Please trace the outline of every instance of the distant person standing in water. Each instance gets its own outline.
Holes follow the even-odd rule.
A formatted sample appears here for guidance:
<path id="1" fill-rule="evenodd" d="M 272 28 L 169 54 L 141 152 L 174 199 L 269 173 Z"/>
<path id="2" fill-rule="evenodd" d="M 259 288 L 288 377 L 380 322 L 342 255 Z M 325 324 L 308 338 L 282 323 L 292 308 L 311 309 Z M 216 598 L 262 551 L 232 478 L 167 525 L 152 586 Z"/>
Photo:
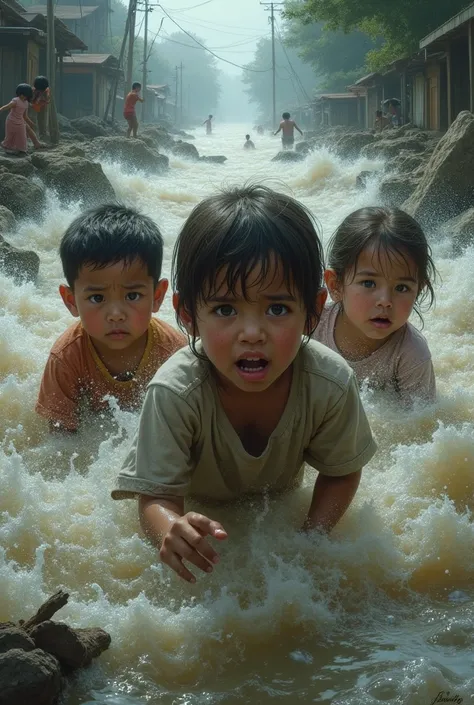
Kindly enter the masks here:
<path id="1" fill-rule="evenodd" d="M 249 149 L 253 150 L 255 149 L 255 145 L 251 139 L 249 134 L 248 134 L 244 137 L 246 137 L 246 141 L 244 144 L 244 149 Z"/>
<path id="2" fill-rule="evenodd" d="M 282 115 L 282 121 L 280 122 L 279 129 L 273 134 L 276 135 L 282 130 L 282 149 L 292 149 L 295 140 L 294 136 L 294 132 L 295 128 L 303 137 L 303 133 L 297 125 L 295 121 L 291 119 L 291 116 L 289 112 L 284 112 Z"/>
<path id="3" fill-rule="evenodd" d="M 124 110 L 123 115 L 128 124 L 127 137 L 130 138 L 133 132 L 133 137 L 137 138 L 138 122 L 136 112 L 136 105 L 139 101 L 143 103 L 145 101 L 140 97 L 141 85 L 138 81 L 132 84 L 132 89 L 125 98 Z"/>
<path id="4" fill-rule="evenodd" d="M 203 125 L 206 125 L 206 134 L 212 134 L 212 123 L 213 115 L 210 114 L 208 118 L 203 123 Z"/>

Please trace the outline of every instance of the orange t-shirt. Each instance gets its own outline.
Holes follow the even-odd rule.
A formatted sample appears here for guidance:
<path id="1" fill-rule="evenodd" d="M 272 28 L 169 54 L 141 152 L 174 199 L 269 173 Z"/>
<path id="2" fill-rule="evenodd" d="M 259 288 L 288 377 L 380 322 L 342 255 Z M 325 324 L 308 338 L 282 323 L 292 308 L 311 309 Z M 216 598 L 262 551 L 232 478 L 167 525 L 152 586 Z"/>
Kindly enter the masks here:
<path id="1" fill-rule="evenodd" d="M 41 112 L 50 102 L 50 90 L 51 89 L 47 88 L 43 91 L 35 90 L 33 94 L 33 98 L 30 104 L 33 110 L 37 112 Z"/>
<path id="2" fill-rule="evenodd" d="M 140 99 L 139 95 L 131 90 L 126 97 L 124 107 L 124 115 L 135 115 L 135 108 L 136 104 Z"/>
<path id="3" fill-rule="evenodd" d="M 107 394 L 116 397 L 121 407 L 131 409 L 138 408 L 141 404 L 146 387 L 159 367 L 178 350 L 185 346 L 187 341 L 184 335 L 160 319 L 152 318 L 149 325 L 147 345 L 141 361 L 132 379 L 125 381 L 119 381 L 112 376 L 98 355 L 88 335 L 80 322 L 72 324 L 55 343 L 50 353 L 43 375 L 36 407 L 36 412 L 70 431 L 76 430 L 79 424 L 80 401 L 85 397 L 91 409 L 95 411 L 107 408 L 108 404 L 104 399 Z"/>

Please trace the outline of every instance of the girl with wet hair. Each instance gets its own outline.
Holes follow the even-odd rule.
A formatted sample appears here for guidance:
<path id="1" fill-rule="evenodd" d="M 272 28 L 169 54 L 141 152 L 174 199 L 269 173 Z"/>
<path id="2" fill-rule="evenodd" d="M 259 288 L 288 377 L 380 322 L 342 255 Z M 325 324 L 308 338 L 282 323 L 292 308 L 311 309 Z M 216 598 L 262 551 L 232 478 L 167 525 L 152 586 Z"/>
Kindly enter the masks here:
<path id="1" fill-rule="evenodd" d="M 16 95 L 9 103 L 0 108 L 0 112 L 10 110 L 5 122 L 5 138 L 1 145 L 7 152 L 16 153 L 27 153 L 27 124 L 31 129 L 31 138 L 36 148 L 40 144 L 34 132 L 34 126 L 27 113 L 33 94 L 33 88 L 28 84 L 22 83 L 17 86 Z"/>
<path id="2" fill-rule="evenodd" d="M 337 229 L 329 244 L 325 280 L 332 302 L 324 311 L 314 337 L 325 345 L 343 355 L 353 369 L 361 383 L 365 381 L 372 387 L 389 391 L 399 399 L 410 404 L 417 398 L 429 402 L 436 400 L 435 380 L 430 351 L 424 337 L 408 320 L 413 310 L 421 316 L 421 306 L 426 303 L 428 308 L 434 303 L 433 281 L 437 275 L 425 235 L 418 222 L 399 208 L 365 207 L 350 214 Z"/>
<path id="3" fill-rule="evenodd" d="M 115 499 L 138 497 L 141 526 L 159 550 L 162 560 L 188 582 L 196 581 L 185 562 L 209 574 L 220 558 L 207 538 L 226 540 L 227 532 L 218 521 L 184 507 L 189 495 L 221 501 L 292 488 L 301 481 L 305 462 L 319 471 L 304 528 L 329 531 L 345 513 L 357 490 L 362 468 L 375 453 L 375 445 L 359 396 L 358 386 L 351 369 L 340 356 L 311 339 L 325 301 L 322 249 L 313 220 L 306 208 L 288 196 L 257 185 L 231 189 L 205 199 L 191 212 L 176 242 L 173 260 L 174 303 L 178 321 L 188 335 L 190 345 L 167 360 L 149 385 L 137 432 L 112 494 Z"/>

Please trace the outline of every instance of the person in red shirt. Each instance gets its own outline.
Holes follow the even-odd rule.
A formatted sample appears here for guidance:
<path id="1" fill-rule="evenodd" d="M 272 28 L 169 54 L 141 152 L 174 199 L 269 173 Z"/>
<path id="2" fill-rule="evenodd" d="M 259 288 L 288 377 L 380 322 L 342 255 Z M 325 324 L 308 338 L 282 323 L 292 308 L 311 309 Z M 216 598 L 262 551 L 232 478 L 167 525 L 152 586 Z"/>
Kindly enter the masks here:
<path id="1" fill-rule="evenodd" d="M 137 138 L 138 122 L 136 112 L 136 103 L 139 101 L 143 103 L 143 99 L 140 97 L 141 85 L 138 81 L 132 84 L 132 89 L 125 98 L 124 111 L 123 115 L 128 123 L 127 137 L 130 137 L 133 131 L 133 137 Z"/>

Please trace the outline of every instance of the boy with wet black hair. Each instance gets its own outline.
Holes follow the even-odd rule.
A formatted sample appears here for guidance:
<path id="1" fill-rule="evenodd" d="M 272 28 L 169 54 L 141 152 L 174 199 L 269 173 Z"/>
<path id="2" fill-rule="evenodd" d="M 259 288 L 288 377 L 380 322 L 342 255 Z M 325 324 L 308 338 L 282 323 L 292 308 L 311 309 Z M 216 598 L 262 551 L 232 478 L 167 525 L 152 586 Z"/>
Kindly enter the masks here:
<path id="1" fill-rule="evenodd" d="M 282 115 L 282 122 L 281 120 L 278 130 L 273 134 L 276 135 L 281 131 L 282 133 L 282 150 L 292 149 L 295 141 L 294 134 L 295 128 L 303 137 L 303 133 L 294 120 L 292 120 L 289 112 L 284 112 Z"/>
<path id="2" fill-rule="evenodd" d="M 146 386 L 162 363 L 186 343 L 185 337 L 166 323 L 151 316 L 160 308 L 168 287 L 168 280 L 161 278 L 163 242 L 159 229 L 151 219 L 132 209 L 116 204 L 108 204 L 89 211 L 75 219 L 65 232 L 60 245 L 60 255 L 67 284 L 60 285 L 59 291 L 64 303 L 73 316 L 80 319 L 57 340 L 52 349 L 43 376 L 35 411 L 47 418 L 52 429 L 74 431 L 78 428 L 80 403 L 84 396 L 93 410 L 108 408 L 104 397 L 108 395 L 116 397 L 121 407 L 136 408 L 140 405 Z"/>

